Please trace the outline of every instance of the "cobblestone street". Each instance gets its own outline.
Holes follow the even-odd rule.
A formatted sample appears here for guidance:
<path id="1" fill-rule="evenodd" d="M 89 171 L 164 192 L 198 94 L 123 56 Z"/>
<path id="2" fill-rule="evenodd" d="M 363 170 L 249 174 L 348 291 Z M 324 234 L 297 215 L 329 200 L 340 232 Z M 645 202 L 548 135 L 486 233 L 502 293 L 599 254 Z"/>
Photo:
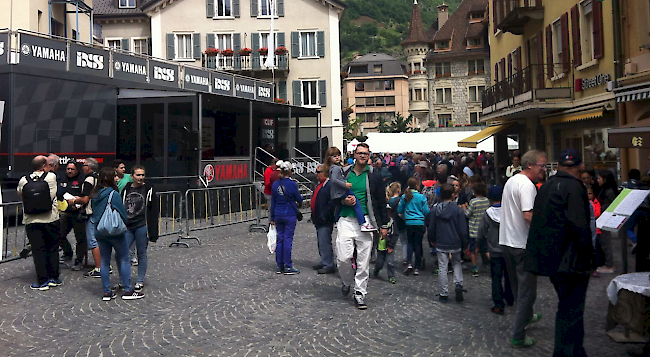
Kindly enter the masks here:
<path id="1" fill-rule="evenodd" d="M 29 285 L 35 278 L 32 259 L 0 264 L 0 356 L 209 356 L 341 356 L 551 356 L 553 348 L 554 316 L 557 299 L 549 279 L 540 277 L 536 310 L 545 317 L 527 330 L 538 342 L 534 347 L 517 351 L 507 344 L 513 308 L 507 308 L 505 317 L 491 314 L 490 280 L 487 270 L 476 279 L 465 273 L 466 302 L 441 304 L 437 299 L 437 278 L 431 274 L 431 263 L 419 277 L 398 275 L 396 286 L 387 282 L 385 270 L 369 283 L 368 310 L 362 311 L 356 309 L 350 296 L 343 298 L 340 292 L 340 280 L 336 274 L 319 275 L 310 268 L 318 261 L 315 231 L 310 223 L 299 223 L 294 244 L 294 264 L 302 273 L 294 276 L 276 275 L 274 257 L 267 252 L 265 234 L 247 232 L 247 226 L 243 224 L 201 232 L 202 246 L 190 241 L 191 248 L 166 247 L 175 237 L 164 237 L 149 247 L 149 266 L 142 300 L 124 301 L 118 298 L 109 302 L 101 301 L 101 280 L 83 277 L 83 273 L 62 269 L 64 285 L 42 292 L 29 290 Z M 613 275 L 591 280 L 587 301 L 585 346 L 590 356 L 625 356 L 628 350 L 639 349 L 640 345 L 616 344 L 605 334 L 604 327 L 608 301 L 604 290 Z M 112 284 L 118 283 L 117 274 L 112 274 Z"/>

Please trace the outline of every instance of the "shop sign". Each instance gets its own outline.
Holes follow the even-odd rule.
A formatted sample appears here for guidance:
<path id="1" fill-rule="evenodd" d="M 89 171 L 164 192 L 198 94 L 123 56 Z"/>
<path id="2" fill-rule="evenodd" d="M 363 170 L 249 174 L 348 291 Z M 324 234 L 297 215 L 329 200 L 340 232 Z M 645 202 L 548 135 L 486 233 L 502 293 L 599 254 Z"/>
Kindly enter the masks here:
<path id="1" fill-rule="evenodd" d="M 579 92 L 583 90 L 599 86 L 604 85 L 611 80 L 611 76 L 608 74 L 599 74 L 592 78 L 582 79 L 576 79 L 575 81 L 574 88 L 575 92 Z"/>
<path id="2" fill-rule="evenodd" d="M 93 75 L 95 76 L 108 77 L 109 73 L 109 52 L 104 50 L 100 50 L 92 48 L 80 46 L 75 44 L 70 45 L 71 56 L 70 71 L 82 74 Z"/>
<path id="3" fill-rule="evenodd" d="M 260 134 L 261 142 L 265 144 L 270 144 L 274 148 L 275 136 L 275 118 L 263 118 L 260 128 L 261 132 Z"/>
<path id="4" fill-rule="evenodd" d="M 639 130 L 619 132 L 619 129 L 611 129 L 608 133 L 608 146 L 616 148 L 632 148 L 645 149 L 650 147 L 650 131 L 643 130 Z"/>
<path id="5" fill-rule="evenodd" d="M 7 56 L 8 56 L 9 48 L 9 34 L 7 33 L 0 33 L 0 65 L 3 65 L 8 63 Z"/>
<path id="6" fill-rule="evenodd" d="M 250 163 L 248 160 L 244 161 L 230 160 L 224 161 L 213 160 L 209 161 L 202 161 L 202 172 L 205 179 L 209 186 L 219 186 L 229 184 L 242 183 L 246 183 L 250 182 L 249 167 Z"/>
<path id="7" fill-rule="evenodd" d="M 233 96 L 234 84 L 234 76 L 222 73 L 211 72 L 211 80 L 213 93 L 221 95 Z"/>
<path id="8" fill-rule="evenodd" d="M 273 100 L 273 87 L 271 84 L 259 82 L 257 84 L 256 99 L 263 101 L 270 102 L 274 101 Z"/>
<path id="9" fill-rule="evenodd" d="M 66 43 L 24 34 L 20 33 L 20 64 L 62 71 L 66 71 L 68 56 Z"/>
<path id="10" fill-rule="evenodd" d="M 235 96 L 243 98 L 252 99 L 256 99 L 256 84 L 254 81 L 237 77 L 235 77 Z"/>
<path id="11" fill-rule="evenodd" d="M 211 83 L 210 78 L 210 73 L 207 71 L 190 68 L 184 67 L 184 81 L 183 88 L 186 89 L 209 92 Z"/>
<path id="12" fill-rule="evenodd" d="M 113 78 L 146 83 L 148 74 L 147 61 L 146 59 L 134 56 L 130 56 L 115 52 L 113 54 Z"/>
<path id="13" fill-rule="evenodd" d="M 150 83 L 165 86 L 178 87 L 179 66 L 162 62 L 155 61 L 151 60 L 149 66 L 149 73 Z"/>
<path id="14" fill-rule="evenodd" d="M 294 172 L 297 174 L 306 175 L 304 176 L 311 175 L 315 175 L 319 163 L 313 161 L 309 159 L 297 158 L 295 163 Z"/>

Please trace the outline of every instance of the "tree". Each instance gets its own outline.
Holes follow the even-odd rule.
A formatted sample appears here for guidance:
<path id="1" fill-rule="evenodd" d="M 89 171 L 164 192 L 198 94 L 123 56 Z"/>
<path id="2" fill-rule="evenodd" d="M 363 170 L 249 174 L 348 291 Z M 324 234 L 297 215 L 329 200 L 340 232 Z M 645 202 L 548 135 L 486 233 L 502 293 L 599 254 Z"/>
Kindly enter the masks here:
<path id="1" fill-rule="evenodd" d="M 404 116 L 397 112 L 394 119 L 392 119 L 389 125 L 390 129 L 391 130 L 387 132 L 398 133 L 411 133 L 418 132 L 421 130 L 418 128 L 414 128 L 410 126 L 413 120 L 413 116 L 412 114 L 405 118 Z"/>
<path id="2" fill-rule="evenodd" d="M 356 134 L 359 129 L 361 122 L 362 124 L 362 119 L 360 118 L 357 118 L 353 119 L 348 119 L 348 120 L 344 125 L 344 139 L 348 141 L 352 141 L 356 136 Z"/>
<path id="3" fill-rule="evenodd" d="M 387 123 L 383 116 L 381 117 L 379 117 L 379 124 L 377 127 L 378 132 L 383 133 L 388 133 L 392 132 L 392 130 L 391 125 Z"/>

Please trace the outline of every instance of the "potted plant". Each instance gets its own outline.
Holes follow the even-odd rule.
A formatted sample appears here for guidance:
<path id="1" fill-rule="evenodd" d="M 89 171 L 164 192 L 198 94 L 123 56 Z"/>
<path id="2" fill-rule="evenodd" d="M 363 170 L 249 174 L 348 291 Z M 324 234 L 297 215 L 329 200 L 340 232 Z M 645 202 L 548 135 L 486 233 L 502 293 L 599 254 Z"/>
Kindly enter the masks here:
<path id="1" fill-rule="evenodd" d="M 287 100 L 282 98 L 275 98 L 274 101 L 275 103 L 282 104 L 286 104 L 287 102 Z"/>
<path id="2" fill-rule="evenodd" d="M 226 50 L 221 50 L 221 54 L 224 56 L 230 57 L 234 56 L 234 51 L 231 49 L 224 49 Z"/>
<path id="3" fill-rule="evenodd" d="M 207 48 L 204 53 L 209 57 L 216 57 L 219 53 L 220 52 L 218 49 L 211 47 L 209 48 Z"/>
<path id="4" fill-rule="evenodd" d="M 275 49 L 275 54 L 278 55 L 284 55 L 288 52 L 287 51 L 286 47 L 282 46 L 280 46 Z"/>
<path id="5" fill-rule="evenodd" d="M 419 69 L 417 69 L 412 72 L 415 74 L 421 74 L 421 70 Z"/>
<path id="6" fill-rule="evenodd" d="M 258 49 L 259 54 L 263 56 L 266 56 L 268 53 L 268 48 L 266 47 L 262 47 Z"/>
<path id="7" fill-rule="evenodd" d="M 239 50 L 239 55 L 242 56 L 247 56 L 251 54 L 252 52 L 253 51 L 249 48 L 243 48 Z"/>
<path id="8" fill-rule="evenodd" d="M 407 74 L 410 75 L 413 73 L 411 71 L 407 71 Z"/>

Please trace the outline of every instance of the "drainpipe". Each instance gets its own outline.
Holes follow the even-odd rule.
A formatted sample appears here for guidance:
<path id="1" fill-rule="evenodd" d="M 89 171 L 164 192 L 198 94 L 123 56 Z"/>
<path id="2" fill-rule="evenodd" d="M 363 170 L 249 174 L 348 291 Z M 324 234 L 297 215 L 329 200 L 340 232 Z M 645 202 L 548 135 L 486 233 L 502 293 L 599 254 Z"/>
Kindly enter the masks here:
<path id="1" fill-rule="evenodd" d="M 612 0 L 613 13 L 614 41 L 614 87 L 618 87 L 618 79 L 624 76 L 623 65 L 622 33 L 621 10 L 620 0 Z M 620 167 L 618 169 L 619 173 L 618 176 L 621 181 L 626 180 L 629 163 L 629 149 L 621 148 L 618 150 Z M 626 124 L 625 111 L 624 103 L 616 103 L 615 108 L 615 119 L 618 126 L 622 126 Z"/>

